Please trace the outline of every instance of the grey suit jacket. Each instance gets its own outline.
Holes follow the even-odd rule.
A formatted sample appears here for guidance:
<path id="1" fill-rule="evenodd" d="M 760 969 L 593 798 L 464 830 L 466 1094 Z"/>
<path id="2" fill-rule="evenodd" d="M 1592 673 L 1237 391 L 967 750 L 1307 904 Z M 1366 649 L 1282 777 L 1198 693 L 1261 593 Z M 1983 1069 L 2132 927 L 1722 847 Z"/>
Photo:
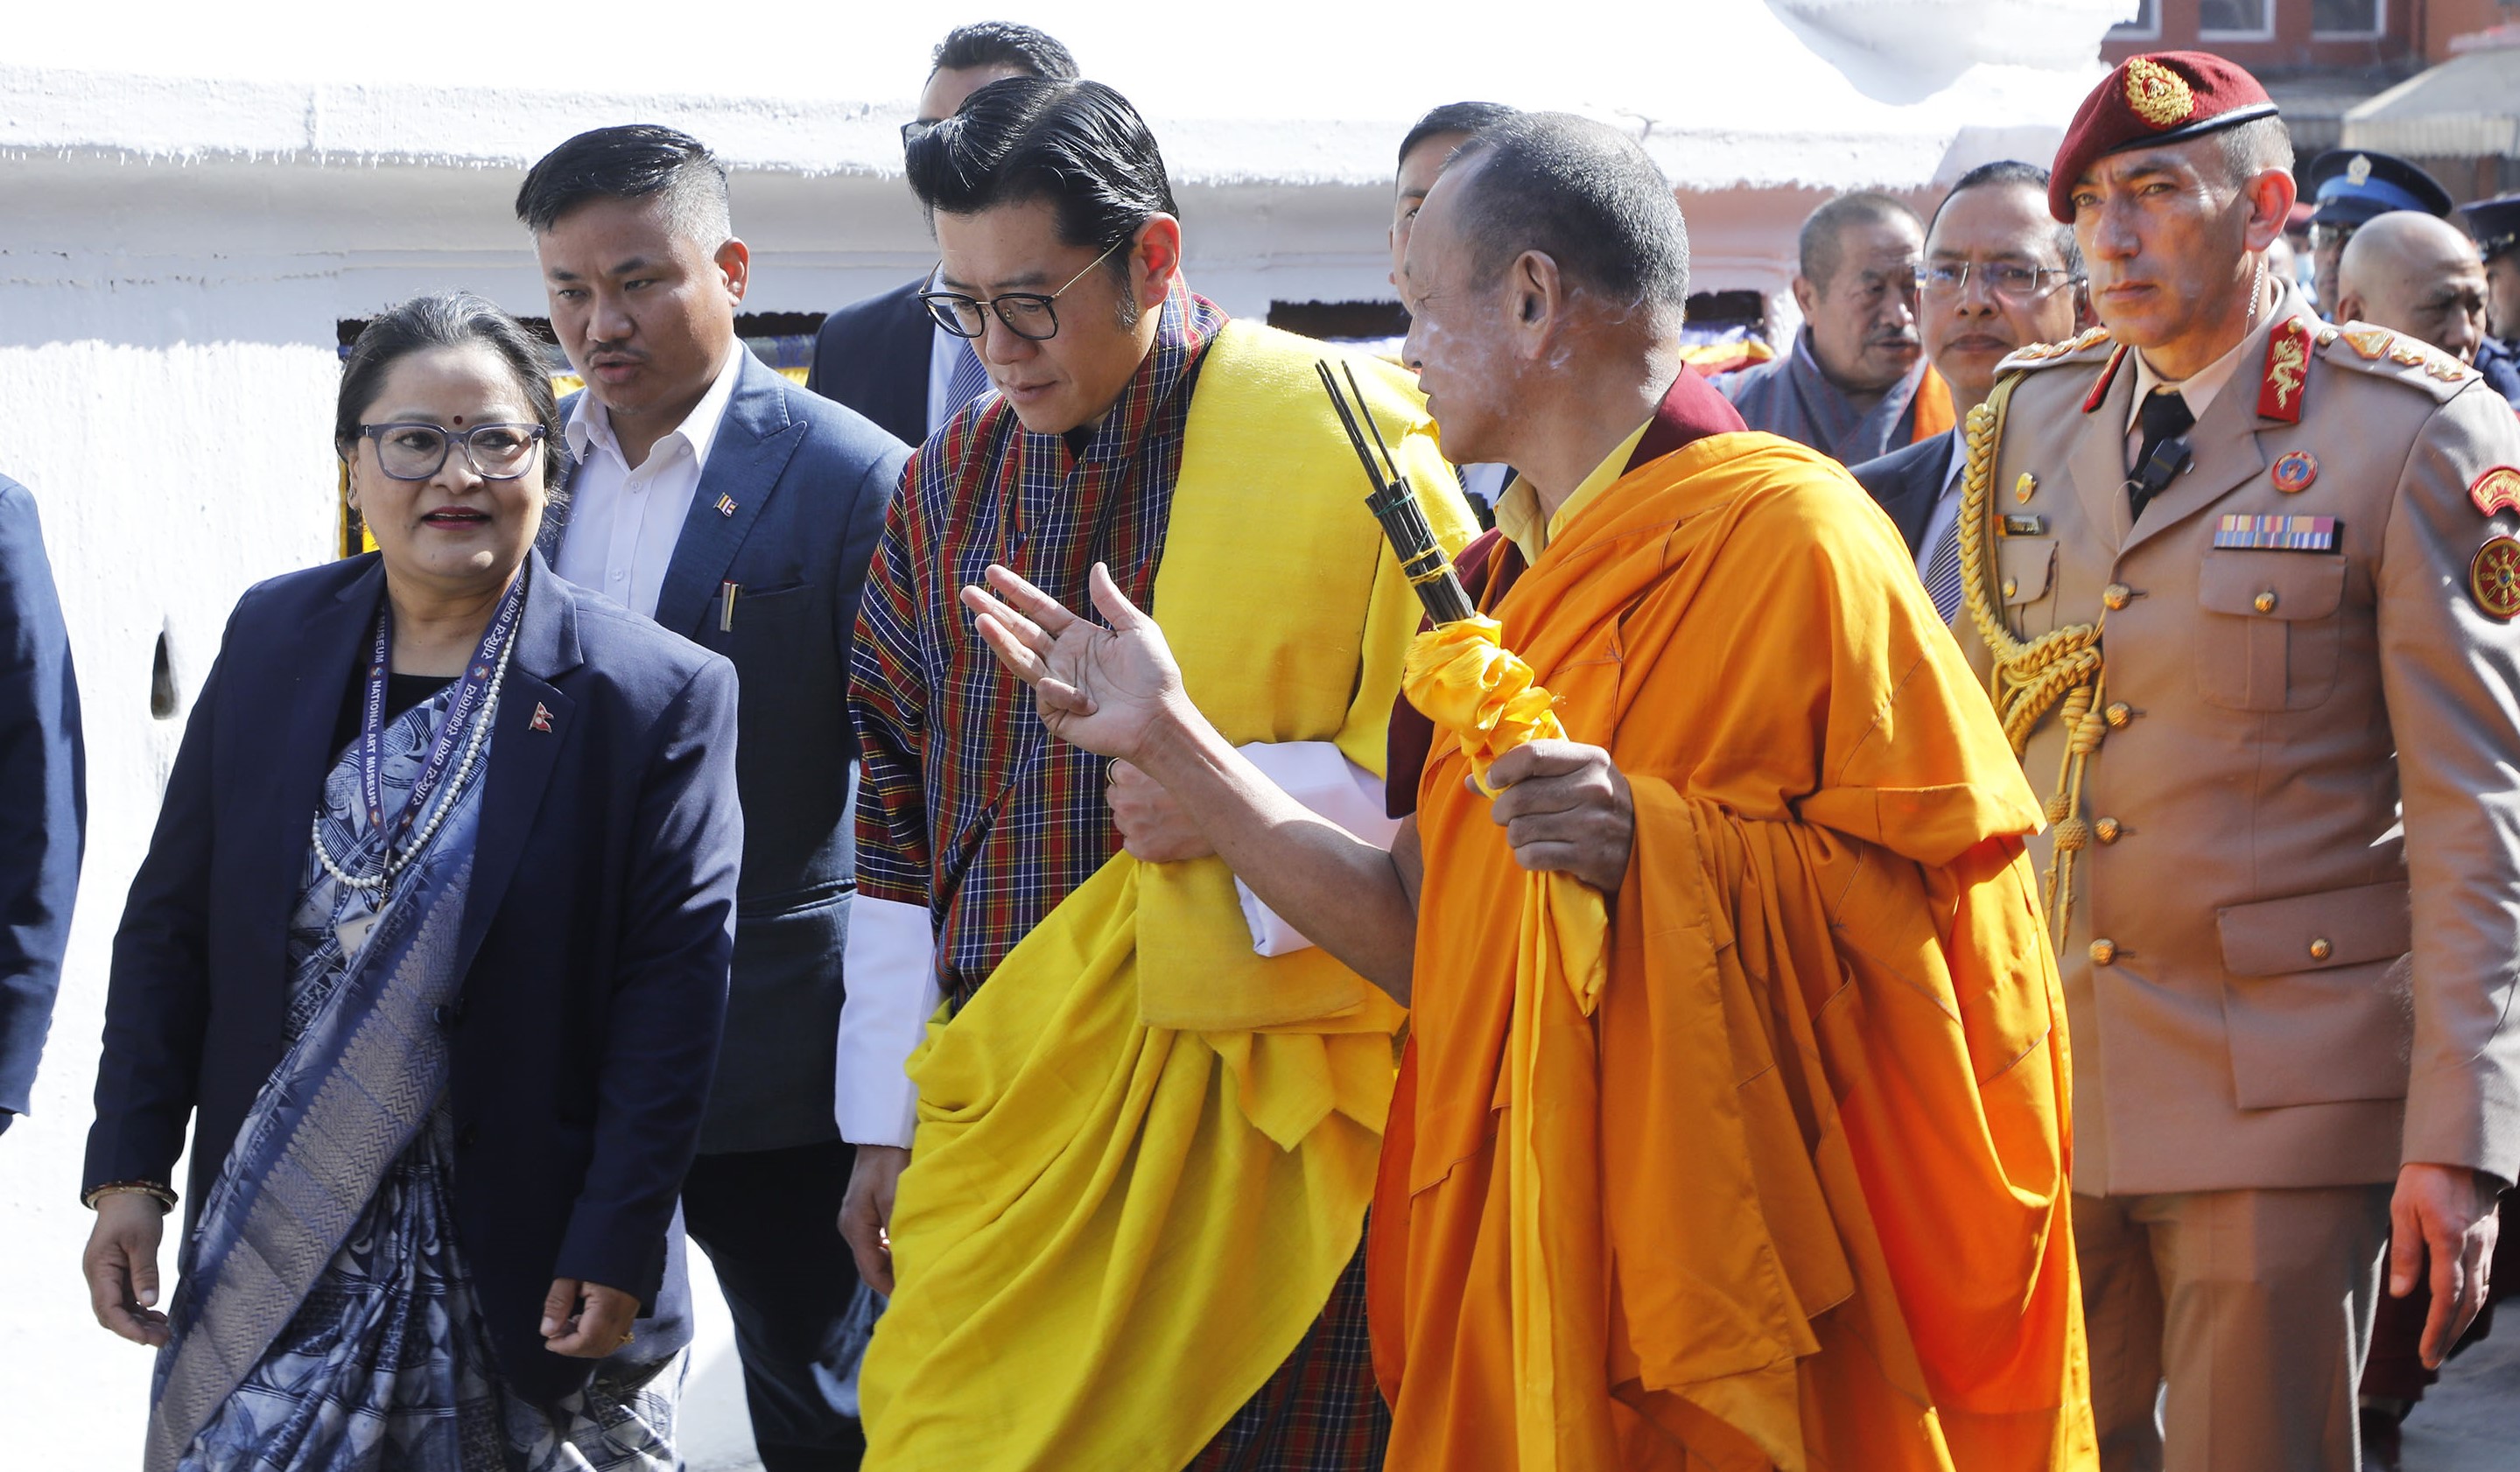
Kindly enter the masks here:
<path id="1" fill-rule="evenodd" d="M 767 1149 L 836 1138 L 831 1104 L 848 908 L 854 889 L 855 740 L 845 707 L 851 638 L 861 587 L 909 449 L 850 410 L 803 390 L 746 354 L 660 591 L 655 622 L 732 660 L 740 681 L 737 781 L 745 821 L 736 943 L 724 1042 L 700 1142 L 701 1154 Z M 553 557 L 565 533 L 564 513 L 545 526 L 542 546 Z M 731 620 L 725 617 L 723 586 L 739 584 Z"/>
<path id="2" fill-rule="evenodd" d="M 2377 1183 L 2412 1160 L 2520 1173 L 2520 630 L 2481 609 L 2468 570 L 2482 545 L 2520 526 L 2520 513 L 2472 505 L 2469 486 L 2493 466 L 2520 464 L 2520 423 L 2474 373 L 2373 328 L 2327 329 L 2290 292 L 2240 348 L 2239 366 L 2191 431 L 2192 464 L 2131 524 L 2123 465 L 2137 369 L 2130 356 L 2093 395 L 2115 352 L 2107 341 L 2029 363 L 2003 422 L 1988 514 L 2014 521 L 1983 567 L 1988 603 L 2023 638 L 2102 618 L 2104 737 L 2085 776 L 2081 816 L 2098 831 L 2078 862 L 2071 928 L 2061 955 L 2075 1059 L 2076 1188 L 2093 1194 Z M 2335 551 L 2248 547 L 2232 515 L 2335 517 Z M 2261 408 L 2288 378 L 2269 356 L 2272 326 L 2298 319 L 2309 348 L 2295 424 Z M 2053 712 L 2030 736 L 2023 766 L 2043 795 L 2056 788 L 2067 736 Z M 1982 669 L 1990 654 L 1966 611 L 1955 633 Z M 2053 825 L 2032 845 L 2041 870 L 2050 865 Z"/>

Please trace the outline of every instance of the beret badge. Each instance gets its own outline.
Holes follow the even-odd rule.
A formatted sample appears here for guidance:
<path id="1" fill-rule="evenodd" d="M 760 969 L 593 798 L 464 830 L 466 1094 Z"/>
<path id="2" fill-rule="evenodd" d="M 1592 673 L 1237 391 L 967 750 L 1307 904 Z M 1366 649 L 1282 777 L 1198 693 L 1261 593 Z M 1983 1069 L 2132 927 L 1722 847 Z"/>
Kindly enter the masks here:
<path id="1" fill-rule="evenodd" d="M 2173 69 L 2147 58 L 2138 57 L 2128 61 L 2124 78 L 2125 97 L 2131 110 L 2145 123 L 2157 129 L 2166 129 L 2186 121 L 2195 110 L 2195 98 L 2187 81 Z"/>

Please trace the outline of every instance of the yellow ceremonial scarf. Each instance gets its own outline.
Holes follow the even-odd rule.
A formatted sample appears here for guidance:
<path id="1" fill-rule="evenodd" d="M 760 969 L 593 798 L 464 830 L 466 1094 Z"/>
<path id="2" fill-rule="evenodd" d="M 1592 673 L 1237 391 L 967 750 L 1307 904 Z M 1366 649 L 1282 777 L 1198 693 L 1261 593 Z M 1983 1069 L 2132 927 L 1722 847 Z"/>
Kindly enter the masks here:
<path id="1" fill-rule="evenodd" d="M 1064 900 L 912 1059 L 921 1121 L 890 1227 L 899 1288 L 869 1351 L 861 1386 L 873 1472 L 1009 1472 L 1036 1468 L 1178 1472 L 1268 1378 L 1302 1338 L 1356 1251 L 1388 1105 L 1399 1007 L 1321 951 L 1258 958 L 1222 862 L 1144 866 L 1122 853 Z M 1364 478 L 1310 368 L 1321 344 L 1236 322 L 1211 341 L 1196 382 L 1152 605 L 1198 708 L 1233 741 L 1329 740 L 1377 773 L 1404 653 L 1420 610 L 1363 504 Z M 1473 529 L 1419 399 L 1398 369 L 1356 358 L 1370 405 L 1448 548 L 1459 549 Z"/>

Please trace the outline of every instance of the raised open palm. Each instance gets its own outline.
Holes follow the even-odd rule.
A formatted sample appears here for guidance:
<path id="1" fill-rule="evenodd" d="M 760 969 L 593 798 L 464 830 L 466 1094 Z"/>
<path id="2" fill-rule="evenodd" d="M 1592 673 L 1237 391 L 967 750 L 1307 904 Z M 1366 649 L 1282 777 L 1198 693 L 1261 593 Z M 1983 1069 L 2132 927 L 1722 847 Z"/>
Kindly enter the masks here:
<path id="1" fill-rule="evenodd" d="M 1010 569 L 993 563 L 985 571 L 990 587 L 966 586 L 961 599 L 975 616 L 975 627 L 1000 662 L 1032 690 L 1040 715 L 1050 731 L 1063 740 L 1102 756 L 1135 760 L 1165 708 L 1185 699 L 1179 669 L 1155 622 L 1126 599 L 1100 561 L 1090 571 L 1089 591 L 1107 627 L 1077 615 Z"/>

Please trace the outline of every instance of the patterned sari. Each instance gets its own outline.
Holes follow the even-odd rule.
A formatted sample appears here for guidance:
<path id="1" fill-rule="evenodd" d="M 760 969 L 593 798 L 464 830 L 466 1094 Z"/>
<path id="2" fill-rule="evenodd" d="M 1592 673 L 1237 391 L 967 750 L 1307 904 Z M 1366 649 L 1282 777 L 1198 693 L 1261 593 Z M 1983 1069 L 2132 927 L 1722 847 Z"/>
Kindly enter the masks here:
<path id="1" fill-rule="evenodd" d="M 455 1228 L 450 1178 L 456 1161 L 446 1098 L 450 1049 L 435 1017 L 462 989 L 457 950 L 478 827 L 482 764 L 463 786 L 427 848 L 396 875 L 381 910 L 375 891 L 338 883 L 310 847 L 289 937 L 288 1050 L 248 1115 L 188 1244 L 157 1374 L 146 1464 L 151 1472 L 667 1472 L 677 1466 L 670 1434 L 686 1357 L 630 1366 L 601 1365 L 585 1391 L 546 1407 L 506 1390 Z M 343 870 L 361 878 L 381 871 L 384 850 L 362 798 L 357 740 L 334 764 L 324 787 L 319 839 Z M 383 725 L 384 811 L 398 813 L 454 700 L 451 686 Z"/>

